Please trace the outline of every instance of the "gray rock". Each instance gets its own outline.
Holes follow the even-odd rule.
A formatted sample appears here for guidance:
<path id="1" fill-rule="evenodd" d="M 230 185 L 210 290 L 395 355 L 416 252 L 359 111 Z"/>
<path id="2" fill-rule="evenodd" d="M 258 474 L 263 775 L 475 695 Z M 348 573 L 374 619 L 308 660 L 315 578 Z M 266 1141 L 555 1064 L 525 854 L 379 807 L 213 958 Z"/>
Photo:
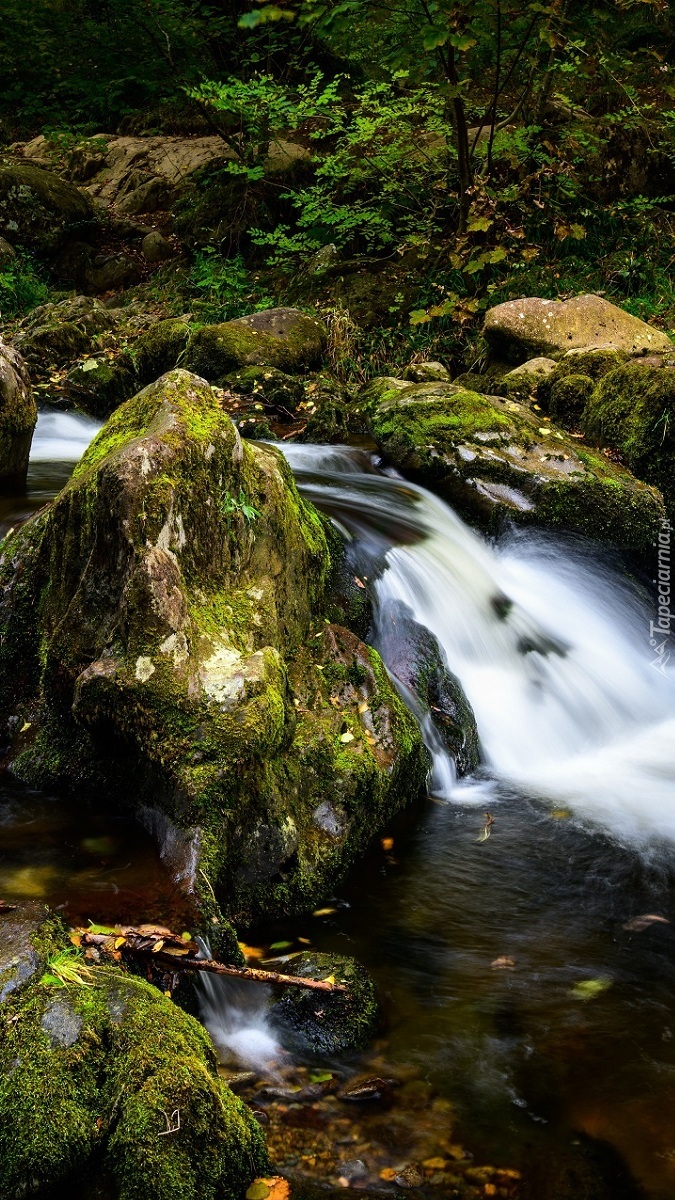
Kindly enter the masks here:
<path id="1" fill-rule="evenodd" d="M 410 382 L 417 383 L 448 382 L 452 380 L 449 372 L 445 366 L 439 362 L 427 361 L 409 365 L 403 373 L 403 379 Z"/>
<path id="2" fill-rule="evenodd" d="M 48 911 L 45 906 L 36 901 L 28 901 L 19 905 L 11 912 L 0 914 L 0 1005 L 13 995 L 18 993 L 32 981 L 43 974 L 46 963 L 45 956 L 34 946 L 31 938 L 37 933 L 48 917 Z"/>
<path id="3" fill-rule="evenodd" d="M 3 342 L 0 337 L 0 491 L 9 494 L 20 492 L 25 488 L 32 435 L 37 419 L 37 408 L 33 395 L 25 363 L 17 351 Z"/>
<path id="4" fill-rule="evenodd" d="M 46 1033 L 53 1048 L 59 1047 L 67 1048 L 75 1044 L 82 1029 L 84 1019 L 71 1006 L 66 996 L 57 996 L 48 1005 L 42 1017 L 41 1028 Z"/>
<path id="5" fill-rule="evenodd" d="M 116 203 L 117 214 L 132 215 L 155 212 L 168 207 L 170 200 L 170 190 L 165 180 L 158 178 L 153 178 L 126 192 Z"/>
<path id="6" fill-rule="evenodd" d="M 5 267 L 16 259 L 16 252 L 11 244 L 4 238 L 0 236 L 0 267 Z"/>
<path id="7" fill-rule="evenodd" d="M 632 356 L 647 353 L 664 353 L 673 349 L 673 344 L 665 333 L 652 327 L 597 295 L 589 294 L 562 301 L 530 297 L 503 303 L 490 310 L 485 317 L 484 336 L 497 355 L 503 354 L 515 361 L 527 359 L 537 355 L 560 356 L 569 350 L 600 346 L 625 352 Z"/>
<path id="8" fill-rule="evenodd" d="M 142 242 L 142 252 L 145 258 L 149 263 L 156 264 L 167 260 L 172 257 L 174 252 L 171 244 L 159 231 L 155 230 L 145 236 Z"/>

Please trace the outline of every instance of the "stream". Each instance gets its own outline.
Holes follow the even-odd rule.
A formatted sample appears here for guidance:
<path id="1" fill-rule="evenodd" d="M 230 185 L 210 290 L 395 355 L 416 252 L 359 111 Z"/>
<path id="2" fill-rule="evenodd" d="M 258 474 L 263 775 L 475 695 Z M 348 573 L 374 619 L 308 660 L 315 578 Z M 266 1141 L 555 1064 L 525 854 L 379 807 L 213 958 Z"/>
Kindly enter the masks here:
<path id="1" fill-rule="evenodd" d="M 426 807 L 400 815 L 319 914 L 257 931 L 256 942 L 283 963 L 304 946 L 356 956 L 373 972 L 388 1019 L 383 1039 L 361 1062 L 330 1064 L 337 1072 L 390 1073 L 404 1082 L 406 1126 L 436 1124 L 428 1144 L 468 1145 L 476 1160 L 521 1170 L 528 1199 L 606 1195 L 559 1185 L 585 1146 L 592 1146 L 610 1197 L 673 1200 L 675 1178 L 675 679 L 653 668 L 648 632 L 654 601 L 610 558 L 576 540 L 519 531 L 490 546 L 437 498 L 388 471 L 362 448 L 285 445 L 284 450 L 304 494 L 334 519 L 347 541 L 350 567 L 370 582 L 374 608 L 373 639 L 386 661 L 394 614 L 403 603 L 436 638 L 475 711 L 484 761 L 474 776 L 458 781 L 429 714 L 421 723 L 433 760 Z M 63 909 L 69 920 L 180 919 L 181 897 L 162 868 L 150 839 L 130 823 L 93 815 L 85 828 L 62 800 L 22 788 L 8 778 L 0 789 L 0 894 L 38 895 Z M 27 496 L 1 504 L 0 532 L 23 519 L 58 491 L 99 426 L 75 414 L 41 413 L 34 440 Z M 223 1055 L 260 1071 L 279 1053 L 244 985 L 227 1017 L 226 991 L 204 996 L 204 1019 Z M 362 1122 L 362 1159 L 385 1139 L 381 1115 Z M 438 1122 L 454 1132 L 442 1143 Z M 485 836 L 486 811 L 495 819 Z"/>

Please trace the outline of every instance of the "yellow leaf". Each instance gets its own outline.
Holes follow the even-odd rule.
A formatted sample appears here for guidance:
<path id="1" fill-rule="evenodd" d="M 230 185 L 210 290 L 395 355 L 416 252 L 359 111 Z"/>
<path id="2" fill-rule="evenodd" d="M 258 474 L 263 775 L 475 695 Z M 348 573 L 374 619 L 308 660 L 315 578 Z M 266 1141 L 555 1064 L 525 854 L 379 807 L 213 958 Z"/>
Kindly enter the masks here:
<path id="1" fill-rule="evenodd" d="M 186 948 L 171 947 L 165 946 L 163 952 L 164 953 L 176 957 L 180 957 L 185 956 L 190 954 L 190 950 Z"/>
<path id="2" fill-rule="evenodd" d="M 26 731 L 31 728 L 31 722 L 25 722 L 21 728 L 20 732 L 22 733 Z"/>
<path id="3" fill-rule="evenodd" d="M 369 711 L 369 707 L 368 702 L 364 701 L 365 702 L 360 703 L 358 707 L 358 714 L 362 714 Z"/>
<path id="4" fill-rule="evenodd" d="M 336 980 L 334 975 L 331 974 L 322 981 L 331 984 L 335 984 Z"/>
<path id="5" fill-rule="evenodd" d="M 116 938 L 114 944 L 115 950 L 120 949 L 120 947 L 126 944 L 126 937 L 121 936 Z"/>
<path id="6" fill-rule="evenodd" d="M 394 838 L 390 837 L 383 837 L 381 840 L 381 845 L 383 850 L 387 851 L 391 851 L 394 846 Z"/>
<path id="7" fill-rule="evenodd" d="M 550 434 L 552 432 L 550 428 L 545 427 L 541 427 L 538 431 L 542 436 L 546 436 Z"/>
<path id="8" fill-rule="evenodd" d="M 343 743 L 350 743 L 354 738 L 354 734 L 349 731 L 347 731 L 340 736 L 340 741 Z"/>
<path id="9" fill-rule="evenodd" d="M 164 939 L 159 939 L 152 948 L 152 953 L 156 953 L 163 949 L 164 943 Z"/>
<path id="10" fill-rule="evenodd" d="M 571 993 L 573 997 L 586 1001 L 595 998 L 612 986 L 612 980 L 604 976 L 593 979 L 580 981 L 574 984 Z"/>
<path id="11" fill-rule="evenodd" d="M 333 907 L 326 907 L 315 910 L 312 915 L 315 917 L 317 917 L 334 914 L 337 910 Z"/>

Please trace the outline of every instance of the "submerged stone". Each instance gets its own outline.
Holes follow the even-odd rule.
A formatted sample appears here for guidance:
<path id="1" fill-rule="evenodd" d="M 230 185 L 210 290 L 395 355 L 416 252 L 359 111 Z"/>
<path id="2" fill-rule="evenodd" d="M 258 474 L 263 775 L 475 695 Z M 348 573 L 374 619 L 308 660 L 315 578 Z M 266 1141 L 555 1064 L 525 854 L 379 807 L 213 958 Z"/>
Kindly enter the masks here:
<path id="1" fill-rule="evenodd" d="M 319 992 L 290 987 L 270 1005 L 272 1022 L 279 1030 L 285 1042 L 303 1052 L 323 1056 L 331 1056 L 361 1050 L 371 1041 L 377 1030 L 379 1012 L 374 985 L 365 968 L 354 959 L 345 956 L 306 951 L 293 960 L 293 973 L 301 977 L 320 979 L 328 978 L 337 983 L 348 984 L 348 992 Z"/>

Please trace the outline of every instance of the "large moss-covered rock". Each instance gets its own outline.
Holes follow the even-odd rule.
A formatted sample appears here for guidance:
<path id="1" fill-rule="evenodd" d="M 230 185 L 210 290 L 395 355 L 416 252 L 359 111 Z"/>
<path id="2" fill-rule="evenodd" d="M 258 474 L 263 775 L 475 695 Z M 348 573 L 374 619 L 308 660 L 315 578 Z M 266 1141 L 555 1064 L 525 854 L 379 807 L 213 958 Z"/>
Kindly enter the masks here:
<path id="1" fill-rule="evenodd" d="M 588 294 L 561 301 L 532 297 L 505 302 L 488 311 L 484 326 L 484 335 L 491 348 L 498 356 L 519 362 L 537 355 L 556 357 L 571 349 L 598 346 L 623 351 L 629 355 L 648 353 L 667 353 L 673 349 L 673 344 L 665 333 L 650 326 L 599 296 Z"/>
<path id="2" fill-rule="evenodd" d="M 347 984 L 348 993 L 313 992 L 299 988 L 288 989 L 271 1004 L 272 1023 L 279 1029 L 285 1045 L 295 1046 L 300 1053 L 333 1056 L 362 1050 L 376 1034 L 379 1013 L 374 985 L 365 968 L 353 959 L 342 955 L 306 952 L 293 960 L 293 973 L 301 977 L 320 979 L 332 978 L 335 982 Z"/>
<path id="3" fill-rule="evenodd" d="M 92 297 L 76 296 L 60 302 L 45 304 L 32 311 L 21 324 L 20 330 L 13 340 L 14 345 L 29 364 L 41 369 L 48 365 L 63 366 L 92 350 L 98 335 L 115 329 L 116 319 L 106 307 Z"/>
<path id="4" fill-rule="evenodd" d="M 98 1179 L 106 1179 L 119 1200 L 234 1200 L 267 1165 L 262 1133 L 251 1114 L 220 1080 L 212 1047 L 202 1027 L 155 988 L 113 966 L 90 968 L 78 958 L 58 922 L 37 904 L 24 904 L 14 913 L 0 915 L 0 965 L 13 956 L 23 971 L 21 985 L 0 994 L 0 1195 L 11 1200 L 55 1186 L 81 1185 L 94 1168 Z M 70 982 L 64 987 L 58 964 L 70 967 Z"/>
<path id="5" fill-rule="evenodd" d="M 0 169 L 0 234 L 7 237 L 12 245 L 28 249 L 43 257 L 52 257 L 66 239 L 94 220 L 94 209 L 90 197 L 52 172 L 43 170 L 31 164 L 13 164 Z"/>
<path id="6" fill-rule="evenodd" d="M 232 372 L 248 366 L 262 366 L 273 367 L 290 374 L 304 372 L 320 365 L 326 346 L 326 330 L 320 321 L 294 308 L 279 308 L 266 310 L 241 318 L 216 325 L 205 326 L 194 334 L 186 352 L 185 367 L 211 381 L 216 383 Z"/>
<path id="7" fill-rule="evenodd" d="M 628 363 L 604 375 L 597 385 L 585 408 L 581 423 L 588 440 L 597 445 L 614 448 L 620 452 L 625 462 L 636 475 L 661 489 L 672 518 L 675 514 L 675 370 Z"/>
<path id="8" fill-rule="evenodd" d="M 515 401 L 470 392 L 453 385 L 412 385 L 401 391 L 399 381 L 373 380 L 362 398 L 369 411 L 374 434 L 385 455 L 402 471 L 440 494 L 463 513 L 491 530 L 506 518 L 521 523 L 533 523 L 580 533 L 642 553 L 648 549 L 664 512 L 661 495 L 606 458 L 582 448 L 554 426 Z"/>
<path id="9" fill-rule="evenodd" d="M 37 409 L 25 364 L 16 350 L 6 344 L 0 339 L 0 492 L 11 493 L 21 492 L 25 488 L 32 435 L 37 419 Z"/>
<path id="10" fill-rule="evenodd" d="M 299 497 L 288 466 L 274 448 L 244 444 L 205 381 L 176 370 L 122 405 L 95 439 L 60 497 L 5 541 L 0 559 L 0 715 L 12 743 L 13 770 L 23 778 L 107 795 L 140 810 L 147 825 L 152 811 L 168 845 L 185 847 L 180 873 L 188 885 L 205 874 L 223 890 L 230 911 L 290 910 L 322 894 L 393 810 L 420 792 L 426 765 L 418 729 L 393 690 L 378 655 L 345 630 L 327 625 L 323 617 L 331 562 L 322 517 Z"/>

